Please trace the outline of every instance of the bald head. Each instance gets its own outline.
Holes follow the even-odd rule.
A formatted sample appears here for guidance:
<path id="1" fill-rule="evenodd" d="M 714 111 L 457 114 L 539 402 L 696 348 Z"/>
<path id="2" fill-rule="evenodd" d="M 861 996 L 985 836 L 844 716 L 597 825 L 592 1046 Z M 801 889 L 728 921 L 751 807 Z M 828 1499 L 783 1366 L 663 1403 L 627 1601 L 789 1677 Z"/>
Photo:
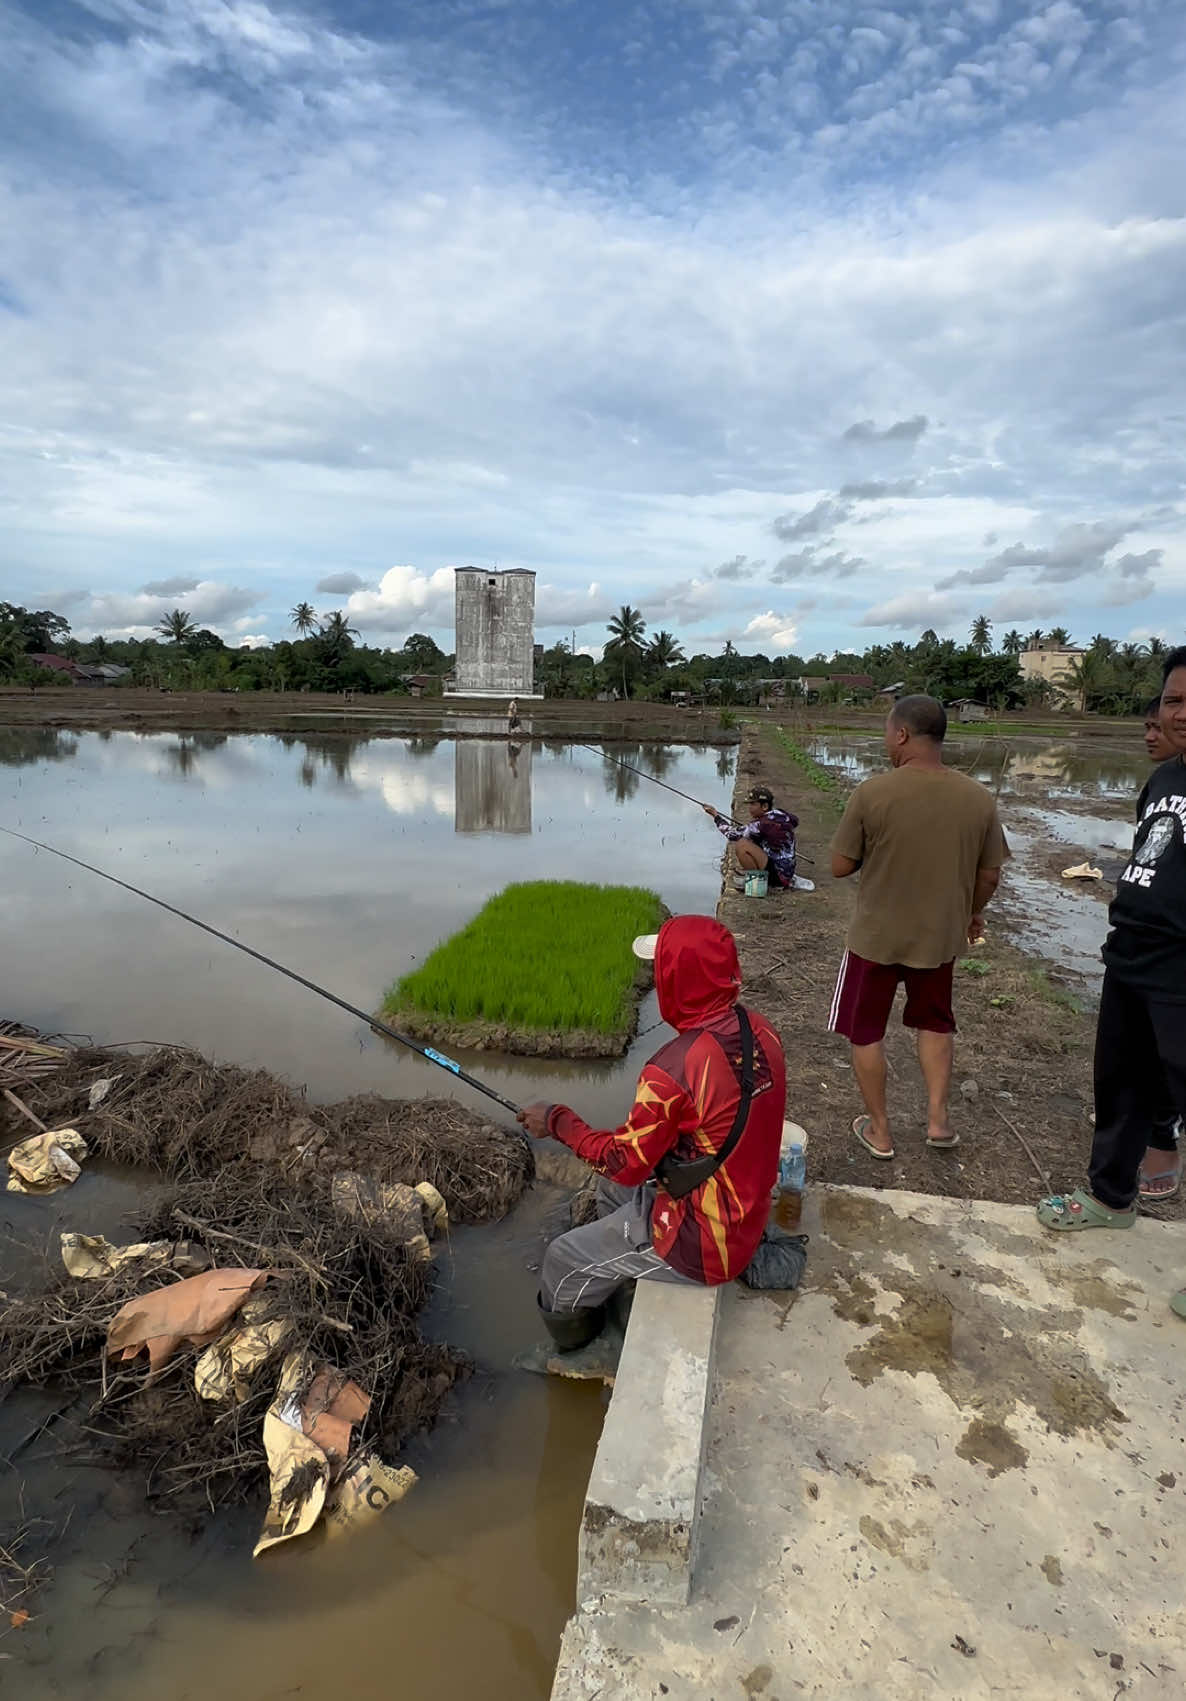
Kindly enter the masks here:
<path id="1" fill-rule="evenodd" d="M 947 729 L 947 716 L 942 704 L 936 698 L 923 694 L 905 696 L 895 704 L 889 716 L 891 726 L 911 738 L 927 739 L 941 745 Z"/>

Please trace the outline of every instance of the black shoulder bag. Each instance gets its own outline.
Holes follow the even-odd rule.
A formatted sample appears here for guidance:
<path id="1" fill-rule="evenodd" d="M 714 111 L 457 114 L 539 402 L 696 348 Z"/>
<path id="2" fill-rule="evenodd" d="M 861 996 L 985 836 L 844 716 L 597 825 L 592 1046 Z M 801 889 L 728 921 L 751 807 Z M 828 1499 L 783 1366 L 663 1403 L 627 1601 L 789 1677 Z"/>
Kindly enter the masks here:
<path id="1" fill-rule="evenodd" d="M 742 1055 L 739 1099 L 734 1120 L 728 1135 L 717 1152 L 689 1160 L 677 1160 L 672 1153 L 667 1153 L 656 1167 L 655 1174 L 659 1183 L 671 1198 L 678 1200 L 686 1197 L 708 1181 L 734 1150 L 745 1128 L 753 1095 L 754 1081 L 754 1043 L 752 1027 L 746 1010 L 739 1004 L 736 1008 L 739 1025 Z"/>

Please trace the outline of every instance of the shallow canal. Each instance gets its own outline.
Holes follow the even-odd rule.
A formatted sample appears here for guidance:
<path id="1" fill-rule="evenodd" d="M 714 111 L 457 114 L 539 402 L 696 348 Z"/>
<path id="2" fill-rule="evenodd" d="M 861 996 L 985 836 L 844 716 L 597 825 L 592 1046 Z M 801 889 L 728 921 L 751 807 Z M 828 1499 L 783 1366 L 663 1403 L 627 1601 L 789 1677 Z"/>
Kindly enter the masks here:
<path id="1" fill-rule="evenodd" d="M 138 1485 L 60 1458 L 64 1424 L 35 1433 L 51 1403 L 17 1396 L 0 1405 L 0 1459 L 24 1443 L 4 1482 L 3 1518 L 36 1515 L 67 1526 L 37 1619 L 21 1632 L 20 1657 L 0 1664 L 0 1691 L 31 1701 L 54 1695 L 77 1701 L 258 1701 L 339 1693 L 364 1701 L 466 1694 L 501 1701 L 547 1696 L 560 1632 L 573 1603 L 579 1508 L 605 1405 L 601 1390 L 513 1374 L 510 1359 L 534 1339 L 534 1268 L 546 1237 L 560 1227 L 561 1195 L 539 1188 L 502 1225 L 454 1230 L 424 1329 L 471 1352 L 477 1372 L 458 1388 L 442 1424 L 407 1453 L 423 1480 L 402 1505 L 348 1541 L 295 1543 L 256 1563 L 249 1557 L 262 1509 L 220 1516 L 192 1532 L 146 1512 Z M 115 873 L 206 919 L 369 1010 L 385 988 L 513 878 L 565 877 L 652 885 L 673 910 L 712 912 L 719 892 L 721 839 L 691 805 L 571 745 L 442 739 L 0 732 L 1 820 Z M 328 1101 L 366 1090 L 402 1098 L 450 1091 L 451 1080 L 274 973 L 94 877 L 9 840 L 0 844 L 7 901 L 3 1012 L 48 1030 L 91 1034 L 97 1041 L 181 1041 L 221 1060 L 268 1067 Z M 145 1191 L 142 1181 L 95 1164 L 71 1190 L 40 1202 L 0 1194 L 0 1235 L 53 1248 L 59 1227 L 119 1234 L 120 1217 Z M 637 1063 L 661 1037 L 652 1031 L 627 1059 L 602 1065 L 469 1061 L 512 1099 L 563 1095 L 593 1119 L 618 1120 L 627 1107 Z M 728 807 L 735 751 L 613 745 L 614 753 L 696 795 Z M 657 1021 L 652 997 L 640 1025 Z"/>

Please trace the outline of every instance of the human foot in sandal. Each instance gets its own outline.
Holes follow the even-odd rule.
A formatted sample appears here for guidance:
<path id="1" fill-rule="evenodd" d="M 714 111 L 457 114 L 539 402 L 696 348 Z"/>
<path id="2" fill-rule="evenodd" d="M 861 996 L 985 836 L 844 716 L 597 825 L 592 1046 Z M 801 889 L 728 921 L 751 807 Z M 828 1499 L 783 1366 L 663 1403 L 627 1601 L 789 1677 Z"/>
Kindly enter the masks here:
<path id="1" fill-rule="evenodd" d="M 1137 1217 L 1135 1206 L 1123 1211 L 1111 1210 L 1082 1189 L 1078 1189 L 1069 1195 L 1054 1195 L 1041 1200 L 1037 1207 L 1038 1220 L 1049 1229 L 1060 1232 L 1072 1232 L 1086 1229 L 1103 1228 L 1123 1229 L 1132 1227 Z"/>
<path id="2" fill-rule="evenodd" d="M 892 1160 L 896 1155 L 887 1125 L 878 1136 L 874 1134 L 872 1117 L 866 1114 L 857 1116 L 851 1124 L 851 1132 L 858 1141 L 870 1155 L 879 1160 Z M 878 1144 L 876 1140 L 883 1140 L 885 1144 Z"/>
<path id="3" fill-rule="evenodd" d="M 1139 1198 L 1146 1200 L 1167 1200 L 1176 1196 L 1180 1189 L 1182 1169 L 1182 1160 L 1178 1153 L 1149 1148 L 1142 1162 L 1139 1174 Z"/>

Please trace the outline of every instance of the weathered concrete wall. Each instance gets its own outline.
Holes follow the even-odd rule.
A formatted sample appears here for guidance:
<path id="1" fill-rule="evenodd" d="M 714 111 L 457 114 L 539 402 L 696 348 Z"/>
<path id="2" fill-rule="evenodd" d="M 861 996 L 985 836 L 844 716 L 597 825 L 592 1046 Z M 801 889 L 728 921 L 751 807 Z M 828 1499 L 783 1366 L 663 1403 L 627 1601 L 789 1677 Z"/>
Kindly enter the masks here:
<path id="1" fill-rule="evenodd" d="M 469 567 L 455 571 L 456 693 L 530 696 L 533 690 L 533 672 L 535 574 L 526 570 L 490 571 Z"/>

